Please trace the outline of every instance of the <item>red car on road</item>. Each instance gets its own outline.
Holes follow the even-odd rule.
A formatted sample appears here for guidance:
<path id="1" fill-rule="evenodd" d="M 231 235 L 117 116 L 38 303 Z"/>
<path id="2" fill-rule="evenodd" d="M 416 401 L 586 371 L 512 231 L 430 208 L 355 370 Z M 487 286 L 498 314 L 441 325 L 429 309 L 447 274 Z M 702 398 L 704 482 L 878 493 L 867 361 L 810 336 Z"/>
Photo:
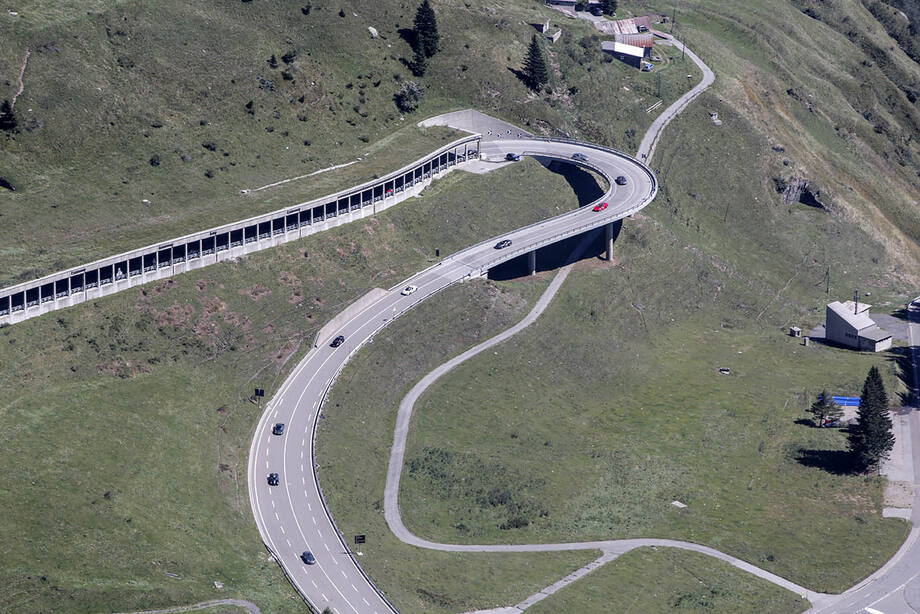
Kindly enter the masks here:
<path id="1" fill-rule="evenodd" d="M 604 210 L 608 207 L 608 203 L 606 202 L 601 202 L 593 207 L 593 211 L 595 212 L 599 212 Z"/>

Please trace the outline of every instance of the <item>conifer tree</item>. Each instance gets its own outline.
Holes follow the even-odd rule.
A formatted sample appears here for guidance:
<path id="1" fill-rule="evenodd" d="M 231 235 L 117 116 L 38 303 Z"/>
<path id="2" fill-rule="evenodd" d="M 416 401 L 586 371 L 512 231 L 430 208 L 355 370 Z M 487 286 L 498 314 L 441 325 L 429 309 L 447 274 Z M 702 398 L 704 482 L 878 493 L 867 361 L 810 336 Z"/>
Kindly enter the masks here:
<path id="1" fill-rule="evenodd" d="M 428 0 L 423 0 L 417 11 L 414 22 L 415 42 L 416 46 L 415 50 L 418 55 L 427 58 L 431 58 L 439 49 L 439 35 L 434 11 L 430 5 Z"/>
<path id="2" fill-rule="evenodd" d="M 833 398 L 824 390 L 808 410 L 813 416 L 816 426 L 823 426 L 826 421 L 831 421 L 839 419 L 843 414 L 842 408 L 834 402 Z"/>
<path id="3" fill-rule="evenodd" d="M 888 399 L 883 382 L 877 367 L 873 366 L 870 370 L 864 383 L 858 414 L 858 422 L 853 428 L 849 437 L 849 446 L 857 468 L 865 472 L 873 468 L 878 469 L 881 461 L 887 458 L 894 445 L 893 425 L 888 412 Z"/>
<path id="4" fill-rule="evenodd" d="M 528 85 L 532 90 L 537 91 L 547 83 L 548 79 L 548 71 L 545 57 L 536 34 L 532 38 L 524 64 L 524 72 Z"/>

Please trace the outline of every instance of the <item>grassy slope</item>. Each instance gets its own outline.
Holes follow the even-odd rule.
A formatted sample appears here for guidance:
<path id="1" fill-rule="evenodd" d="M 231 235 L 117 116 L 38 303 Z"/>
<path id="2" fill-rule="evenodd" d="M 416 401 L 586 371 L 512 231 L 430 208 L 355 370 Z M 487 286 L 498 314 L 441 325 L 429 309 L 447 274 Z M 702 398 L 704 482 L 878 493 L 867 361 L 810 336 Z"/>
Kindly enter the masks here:
<path id="1" fill-rule="evenodd" d="M 592 612 L 615 611 L 619 614 L 648 614 L 677 611 L 684 612 L 705 612 L 709 614 L 732 614 L 751 611 L 753 605 L 759 614 L 789 614 L 804 611 L 808 606 L 807 602 L 782 589 L 747 574 L 727 564 L 699 554 L 669 549 L 640 549 L 629 553 L 530 608 L 531 614 L 553 614 L 559 612 Z"/>
<path id="2" fill-rule="evenodd" d="M 412 77 L 400 60 L 412 54 L 397 30 L 411 25 L 414 6 L 395 0 L 376 2 L 371 10 L 361 2 L 313 2 L 309 16 L 302 13 L 303 2 L 259 3 L 219 0 L 202 9 L 177 0 L 166 0 L 153 6 L 143 2 L 31 3 L 18 18 L 0 18 L 0 77 L 0 99 L 13 97 L 26 50 L 32 51 L 25 74 L 25 90 L 15 107 L 22 129 L 12 139 L 0 138 L 0 173 L 17 185 L 17 192 L 0 191 L 0 285 L 188 232 L 299 202 L 394 169 L 443 141 L 445 130 L 422 135 L 408 125 L 435 112 L 472 105 L 548 131 L 578 132 L 593 139 L 631 149 L 651 117 L 643 111 L 654 100 L 655 78 L 603 60 L 596 41 L 587 23 L 565 19 L 566 36 L 552 48 L 553 65 L 567 77 L 556 77 L 559 96 L 531 96 L 510 69 L 518 67 L 534 28 L 521 23 L 566 18 L 535 3 L 505 2 L 498 6 L 438 5 L 444 47 L 422 81 L 428 96 L 417 113 L 402 117 L 391 100 L 401 79 Z M 244 197 L 238 192 L 368 156 L 368 162 Z M 690 85 L 679 70 L 665 70 L 662 93 L 671 100 Z M 280 58 L 291 50 L 298 52 L 289 66 Z M 382 37 L 372 40 L 366 27 L 376 26 Z M 261 88 L 259 78 L 273 82 L 274 91 Z M 272 70 L 266 61 L 274 54 L 280 66 Z M 159 167 L 148 162 L 157 154 Z"/>
<path id="3" fill-rule="evenodd" d="M 417 414 L 408 461 L 418 479 L 408 480 L 403 494 L 408 523 L 421 533 L 454 541 L 564 539 L 620 535 L 669 535 L 708 542 L 820 590 L 841 590 L 867 574 L 896 549 L 906 530 L 902 523 L 880 519 L 880 484 L 835 474 L 797 462 L 803 450 L 836 450 L 846 445 L 841 433 L 809 430 L 794 423 L 808 401 L 798 394 L 825 386 L 855 393 L 870 363 L 880 362 L 894 385 L 896 355 L 869 357 L 818 347 L 805 352 L 779 335 L 790 324 L 814 325 L 823 319 L 823 276 L 830 265 L 832 296 L 869 289 L 877 302 L 899 305 L 905 298 L 904 281 L 881 245 L 838 209 L 833 215 L 799 205 L 785 208 L 768 179 L 784 166 L 755 120 L 726 100 L 735 84 L 722 82 L 721 89 L 700 99 L 699 108 L 718 112 L 725 124 L 717 129 L 702 112 L 690 112 L 672 128 L 656 159 L 664 190 L 643 221 L 627 223 L 617 270 L 585 272 L 573 279 L 543 320 L 494 355 L 476 358 L 431 392 Z M 845 532 L 864 542 L 868 557 L 849 557 L 850 545 L 829 538 Z M 667 504 L 674 499 L 695 498 L 700 508 L 680 516 Z M 782 140 L 797 147 L 828 147 L 815 139 Z M 726 363 L 740 375 L 720 380 L 713 370 Z M 817 532 L 811 520 L 827 515 L 830 520 Z M 853 164 L 851 151 L 833 154 Z M 529 454 L 505 454 L 509 445 Z M 714 167 L 719 169 L 719 182 L 711 181 Z"/>
<path id="4" fill-rule="evenodd" d="M 402 544 L 390 533 L 382 514 L 383 491 L 397 403 L 416 380 L 445 359 L 502 330 L 524 315 L 545 286 L 543 278 L 497 287 L 478 281 L 451 288 L 427 301 L 380 333 L 368 348 L 363 349 L 343 373 L 326 406 L 327 419 L 320 423 L 317 454 L 320 477 L 338 526 L 346 534 L 361 532 L 370 535 L 361 564 L 403 612 L 449 613 L 516 603 L 598 556 L 592 552 L 577 552 L 528 555 L 460 554 L 424 550 Z M 487 586 L 480 575 L 494 578 Z M 360 445 L 353 444 L 360 436 Z"/>
<path id="5" fill-rule="evenodd" d="M 775 85 L 787 74 L 750 47 L 797 50 L 790 42 L 819 34 L 848 53 L 828 57 L 847 66 L 860 52 L 832 31 L 792 10 L 767 18 L 767 26 L 790 22 L 782 34 L 768 26 L 755 34 L 744 21 L 767 11 L 733 3 L 707 3 L 702 12 L 690 14 L 687 36 L 723 76 L 716 90 L 676 124 L 655 162 L 664 185 L 662 197 L 647 213 L 654 217 L 626 235 L 621 270 L 575 280 L 544 320 L 494 356 L 479 357 L 430 393 L 418 415 L 409 459 L 410 475 L 404 494 L 409 523 L 423 534 L 449 540 L 498 541 L 665 534 L 706 541 L 820 590 L 841 590 L 869 572 L 895 550 L 906 529 L 902 523 L 880 519 L 880 485 L 874 481 L 832 474 L 837 456 L 828 451 L 803 464 L 809 450 L 838 450 L 846 445 L 841 433 L 809 430 L 793 423 L 807 402 L 802 392 L 826 386 L 855 392 L 870 363 L 880 361 L 897 387 L 896 355 L 867 357 L 819 347 L 807 353 L 778 338 L 786 324 L 820 322 L 825 271 L 831 267 L 832 294 L 869 289 L 878 302 L 900 304 L 907 296 L 904 282 L 917 274 L 911 227 L 917 212 L 898 201 L 916 191 L 904 167 L 884 174 L 887 199 L 881 197 L 881 177 L 866 172 L 865 163 L 878 164 L 887 151 L 863 125 L 840 137 L 829 121 L 850 112 L 837 82 L 822 82 L 817 111 L 776 99 Z M 825 189 L 836 208 L 832 215 L 797 205 L 786 209 L 769 180 L 791 169 L 838 182 Z M 828 538 L 843 533 L 857 536 L 873 554 L 854 560 L 848 546 Z M 700 498 L 700 509 L 675 518 L 670 499 Z M 791 86 L 807 81 L 810 70 L 828 69 L 828 61 L 808 57 Z M 707 374 L 722 363 L 732 363 L 741 377 L 724 381 Z M 701 111 L 717 111 L 725 124 L 717 129 Z M 827 516 L 833 519 L 818 532 L 809 520 Z M 853 220 L 879 224 L 863 231 Z M 751 109 L 759 97 L 775 103 Z M 528 452 L 507 456 L 508 445 Z M 631 352 L 628 363 L 617 359 L 622 351 Z M 759 77 L 750 81 L 735 76 L 749 73 Z M 544 352 L 562 343 L 564 352 Z"/>
<path id="6" fill-rule="evenodd" d="M 748 3 L 738 0 L 710 0 L 697 3 L 676 3 L 680 24 L 676 32 L 687 39 L 717 73 L 716 91 L 720 102 L 737 110 L 762 136 L 766 172 L 754 178 L 767 184 L 773 177 L 806 176 L 838 209 L 837 213 L 866 229 L 893 258 L 893 268 L 909 280 L 916 280 L 920 213 L 915 204 L 920 186 L 917 145 L 920 134 L 920 116 L 907 96 L 920 82 L 920 68 L 903 53 L 862 5 L 856 1 Z M 643 7 L 670 9 L 673 3 L 640 2 Z M 715 100 L 700 107 L 717 112 Z M 826 17 L 823 21 L 808 16 L 799 9 Z M 773 145 L 786 151 L 774 152 Z"/>
<path id="7" fill-rule="evenodd" d="M 350 159 L 400 125 L 390 105 L 393 73 L 407 74 L 397 59 L 409 53 L 395 33 L 396 23 L 405 28 L 412 9 L 390 1 L 375 3 L 372 17 L 356 2 L 342 19 L 337 7 L 316 1 L 308 21 L 299 13 L 301 3 L 264 7 L 261 3 L 222 2 L 208 7 L 207 41 L 194 40 L 201 34 L 202 15 L 174 2 L 159 3 L 154 16 L 140 3 L 36 2 L 24 11 L 29 27 L 6 20 L 0 25 L 0 97 L 11 97 L 25 47 L 33 48 L 25 95 L 17 105 L 22 120 L 42 119 L 42 126 L 0 146 L 0 173 L 13 177 L 21 191 L 1 194 L 3 275 L 40 274 L 76 258 L 84 261 L 93 250 L 97 227 L 87 224 L 76 234 L 84 237 L 65 253 L 35 253 L 24 237 L 41 237 L 42 244 L 55 245 L 46 224 L 60 234 L 69 223 L 77 229 L 94 209 L 112 211 L 112 221 L 124 231 L 139 214 L 152 237 L 169 221 L 152 218 L 136 204 L 151 191 L 162 196 L 182 193 L 181 205 L 194 205 L 195 215 L 220 221 L 227 203 L 239 202 L 238 187 L 262 184 Z M 911 133 L 897 88 L 873 58 L 862 64 L 863 53 L 832 27 L 804 17 L 784 2 L 769 5 L 730 0 L 678 4 L 689 42 L 719 72 L 716 95 L 705 98 L 695 107 L 733 118 L 756 148 L 737 159 L 725 142 L 711 137 L 709 120 L 700 112 L 665 135 L 671 150 L 661 157 L 665 191 L 662 193 L 660 228 L 644 239 L 663 236 L 699 258 L 688 264 L 680 257 L 671 265 L 688 275 L 703 273 L 690 296 L 709 311 L 706 280 L 732 279 L 732 292 L 747 289 L 739 301 L 713 307 L 710 321 L 699 324 L 700 331 L 726 324 L 736 326 L 764 311 L 768 324 L 820 320 L 816 288 L 823 264 L 831 263 L 835 289 L 847 294 L 857 284 L 875 295 L 899 296 L 904 279 L 916 278 L 914 166 L 893 135 Z M 655 78 L 587 58 L 577 39 L 591 33 L 581 23 L 565 26 L 574 35 L 553 53 L 566 78 L 557 86 L 579 86 L 578 93 L 544 100 L 529 96 L 506 67 L 518 65 L 532 30 L 518 21 L 556 16 L 535 3 L 437 5 L 444 26 L 452 31 L 427 78 L 428 97 L 418 116 L 468 103 L 544 129 L 558 129 L 627 148 L 647 120 Z M 19 450 L 42 438 L 31 427 L 23 427 L 23 412 L 34 420 L 42 417 L 36 407 L 66 413 L 79 433 L 78 417 L 90 408 L 108 428 L 119 416 L 97 403 L 97 399 L 125 400 L 114 383 L 100 396 L 64 397 L 48 383 L 67 385 L 67 365 L 93 372 L 99 366 L 121 373 L 195 351 L 191 364 L 218 353 L 208 368 L 227 359 L 229 347 L 247 344 L 243 331 L 236 329 L 231 314 L 216 327 L 227 330 L 216 348 L 198 348 L 204 308 L 189 281 L 179 279 L 178 294 L 152 294 L 158 315 L 172 305 L 167 297 L 181 295 L 167 321 L 179 317 L 178 340 L 141 346 L 141 333 L 130 334 L 133 316 L 116 323 L 111 319 L 132 312 L 137 296 L 113 297 L 99 303 L 112 310 L 101 315 L 90 307 L 65 312 L 88 320 L 74 346 L 84 353 L 78 361 L 46 348 L 40 357 L 33 350 L 4 350 L 4 377 L 45 388 L 57 407 L 32 398 L 33 388 L 11 398 L 4 416 L 20 429 L 4 429 L 5 448 L 21 437 Z M 271 263 L 272 318 L 256 321 L 250 349 L 261 357 L 229 361 L 226 389 L 247 393 L 251 376 L 301 332 L 285 302 L 295 291 L 276 277 L 300 261 L 295 245 L 239 264 L 204 270 L 200 278 L 220 278 L 205 294 L 218 293 L 232 314 L 247 313 L 248 306 L 234 291 L 258 283 L 269 285 L 265 270 L 241 276 L 247 262 Z M 113 587 L 106 575 L 119 576 L 107 558 L 101 576 L 76 586 L 43 584 L 32 563 L 36 550 L 51 550 L 51 543 L 41 538 L 10 559 L 6 592 L 50 610 L 58 596 L 83 603 L 148 601 L 118 580 Z M 815 251 L 765 230 L 774 227 L 755 215 L 746 233 L 733 230 L 755 199 L 777 208 L 770 177 L 789 172 L 782 159 L 807 172 L 842 207 L 812 238 L 811 226 L 828 218 L 797 207 L 766 220 L 778 227 L 805 234 Z M 261 552 L 255 548 L 225 564 L 240 571 L 240 586 L 272 603 L 284 601 L 277 587 L 280 576 L 270 564 L 262 576 L 251 561 Z M 319 279 L 350 276 L 355 266 L 355 280 L 375 273 L 350 243 L 323 244 L 340 251 L 323 265 L 323 275 L 303 275 L 308 298 Z M 149 573 L 154 590 L 168 590 L 167 601 L 212 595 L 206 568 L 187 586 Z M 263 62 L 271 54 L 299 48 L 296 84 L 280 80 Z M 64 459 L 65 478 L 85 470 L 74 459 L 83 444 L 63 429 L 51 458 Z M 326 285 L 318 321 L 359 293 L 364 284 Z M 254 413 L 235 412 L 226 453 L 239 461 Z M 18 326 L 1 334 L 27 339 L 50 335 L 66 348 L 69 333 L 53 332 L 44 323 L 55 315 Z M 17 517 L 41 526 L 26 527 L 36 533 L 57 531 L 57 518 L 34 513 L 47 501 L 17 507 Z M 826 3 L 830 10 L 851 16 L 852 28 L 871 31 L 869 14 L 851 2 Z M 101 493 L 65 492 L 72 504 L 60 511 L 79 520 Z M 169 492 L 171 475 L 148 472 L 151 490 Z M 231 152 L 232 166 L 200 145 L 204 137 Z M 186 373 L 155 366 L 151 376 L 164 375 L 156 392 Z M 123 466 L 135 466 L 120 455 L 98 471 L 117 477 Z M 878 134 L 863 112 L 879 112 L 891 127 Z M 257 88 L 259 74 L 273 78 L 282 88 L 275 95 Z M 171 156 L 193 153 L 191 165 L 155 174 L 167 164 L 181 167 Z M 213 468 L 215 457 L 196 461 L 197 448 L 187 449 L 189 463 Z M 803 442 L 818 434 L 829 438 L 824 447 L 840 445 L 833 433 L 800 432 Z M 79 538 L 76 522 L 64 526 L 73 553 Z M 166 547 L 158 559 L 194 566 Z M 182 411 L 167 417 L 181 429 L 192 429 Z M 388 38 L 373 43 L 364 35 L 373 24 Z M 866 229 L 882 243 L 888 254 L 845 221 Z M 155 23 L 180 24 L 175 36 L 160 33 Z M 195 312 L 187 325 L 177 310 L 190 301 Z M 853 108 L 846 99 L 873 101 L 873 109 Z M 168 162 L 154 169 L 146 162 L 155 152 Z M 443 244 L 431 243 L 423 232 L 408 240 L 422 241 L 426 249 Z M 807 88 L 795 97 L 785 94 L 788 84 Z M 134 62 L 134 68 L 115 68 L 119 56 Z M 871 483 L 862 490 L 864 504 L 875 496 Z M 14 481 L 31 467 L 16 467 L 7 479 Z M 250 117 L 241 106 L 255 100 L 256 116 Z M 802 100 L 821 100 L 817 111 L 809 111 Z M 32 366 L 31 371 L 12 370 L 12 360 Z M 311 254 L 321 254 L 319 239 L 310 239 Z M 235 535 L 227 549 L 251 541 Z M 782 288 L 794 270 L 789 300 Z M 208 167 L 219 171 L 212 181 L 202 178 Z M 786 155 L 771 153 L 769 145 L 782 144 Z M 748 190 L 729 198 L 718 189 Z M 317 105 L 293 104 L 302 91 L 306 99 Z M 236 482 L 224 474 L 223 483 L 234 493 Z M 167 535 L 159 516 L 155 537 Z M 318 84 L 307 99 L 307 77 Z M 893 63 L 912 71 L 894 51 Z M 78 375 L 79 381 L 95 382 L 93 373 Z M 23 486 L 7 484 L 5 491 L 19 493 Z M 361 82 L 370 92 L 360 104 Z M 237 527 L 245 528 L 245 505 Z M 9 458 L 47 457 L 23 453 Z M 394 244 L 401 242 L 394 231 L 388 236 Z M 61 575 L 75 573 L 62 563 Z M 419 253 L 407 265 L 423 262 Z"/>
<path id="8" fill-rule="evenodd" d="M 0 330 L 0 382 L 8 392 L 0 409 L 0 446 L 4 450 L 0 475 L 0 541 L 7 545 L 0 569 L 0 588 L 11 611 L 122 611 L 189 603 L 227 594 L 249 599 L 274 612 L 303 608 L 276 565 L 267 558 L 251 519 L 245 484 L 246 456 L 258 409 L 246 400 L 255 384 L 271 392 L 305 350 L 319 325 L 374 285 L 386 287 L 425 265 L 436 247 L 448 253 L 488 235 L 535 221 L 569 199 L 547 200 L 541 210 L 530 205 L 524 186 L 565 195 L 566 182 L 528 161 L 480 178 L 458 172 L 438 181 L 425 195 L 371 218 L 276 249 L 119 294 Z M 524 563 L 517 569 L 540 568 L 535 581 L 520 572 L 511 584 L 538 583 L 580 560 L 569 554 Z M 466 577 L 485 596 L 497 591 L 499 560 L 492 566 L 468 565 Z M 508 194 L 502 207 L 481 207 L 497 191 Z M 221 594 L 212 587 L 215 579 L 228 586 Z"/>

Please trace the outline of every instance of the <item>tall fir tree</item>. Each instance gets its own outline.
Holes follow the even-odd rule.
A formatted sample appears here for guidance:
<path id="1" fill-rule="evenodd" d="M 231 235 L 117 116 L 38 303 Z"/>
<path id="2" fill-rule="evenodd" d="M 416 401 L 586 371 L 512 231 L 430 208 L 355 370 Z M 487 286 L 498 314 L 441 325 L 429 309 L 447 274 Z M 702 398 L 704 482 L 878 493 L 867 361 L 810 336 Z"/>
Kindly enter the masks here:
<path id="1" fill-rule="evenodd" d="M 877 367 L 873 366 L 870 370 L 864 383 L 858 414 L 858 423 L 852 428 L 849 438 L 849 446 L 858 470 L 867 471 L 873 468 L 878 469 L 881 461 L 887 458 L 894 445 L 894 436 L 892 432 L 892 423 L 888 410 L 888 397 L 881 377 Z"/>
<path id="2" fill-rule="evenodd" d="M 429 60 L 422 52 L 416 50 L 413 56 L 413 61 L 408 65 L 414 76 L 420 77 L 424 76 L 425 72 L 427 71 Z"/>
<path id="3" fill-rule="evenodd" d="M 539 41 L 536 35 L 533 35 L 524 64 L 524 72 L 528 85 L 532 90 L 537 91 L 541 89 L 548 81 L 548 71 L 545 57 Z"/>
<path id="4" fill-rule="evenodd" d="M 0 130 L 10 133 L 17 131 L 18 122 L 13 110 L 12 106 L 9 100 L 4 100 L 0 105 Z"/>
<path id="5" fill-rule="evenodd" d="M 439 49 L 439 36 L 435 13 L 428 0 L 423 0 L 417 11 L 414 22 L 414 26 L 416 53 L 426 58 L 430 58 L 435 55 Z"/>

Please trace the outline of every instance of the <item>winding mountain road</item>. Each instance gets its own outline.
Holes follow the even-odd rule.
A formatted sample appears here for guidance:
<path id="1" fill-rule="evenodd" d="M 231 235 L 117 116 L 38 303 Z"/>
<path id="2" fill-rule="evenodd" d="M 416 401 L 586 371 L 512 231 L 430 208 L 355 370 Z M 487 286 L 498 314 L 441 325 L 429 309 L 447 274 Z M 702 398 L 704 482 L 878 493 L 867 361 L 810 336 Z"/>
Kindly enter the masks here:
<path id="1" fill-rule="evenodd" d="M 652 172 L 638 159 L 587 143 L 548 139 L 483 139 L 482 155 L 498 161 L 508 152 L 570 162 L 593 170 L 608 179 L 609 188 L 599 200 L 610 203 L 606 211 L 594 212 L 587 206 L 467 248 L 404 281 L 345 322 L 336 332 L 347 339 L 340 348 L 316 347 L 300 363 L 268 403 L 255 432 L 250 451 L 248 474 L 250 502 L 262 539 L 303 597 L 320 612 L 327 608 L 336 614 L 381 614 L 397 611 L 360 567 L 326 507 L 314 465 L 316 427 L 327 393 L 349 358 L 389 322 L 442 289 L 469 278 L 481 276 L 497 264 L 529 253 L 540 247 L 615 222 L 644 208 L 657 194 L 657 182 Z M 563 268 L 529 314 L 520 323 L 432 371 L 401 402 L 388 472 L 385 505 L 386 520 L 394 534 L 405 543 L 436 550 L 474 552 L 506 552 L 597 549 L 604 553 L 591 569 L 635 548 L 645 546 L 670 547 L 691 550 L 712 556 L 804 596 L 823 614 L 854 612 L 904 588 L 890 586 L 891 582 L 904 581 L 904 587 L 918 576 L 908 577 L 901 567 L 920 560 L 916 529 L 898 555 L 879 572 L 841 596 L 821 595 L 727 554 L 699 544 L 663 539 L 635 539 L 552 544 L 488 545 L 439 544 L 415 536 L 403 525 L 398 506 L 398 491 L 412 406 L 424 389 L 461 362 L 515 334 L 538 318 L 569 273 Z M 664 111 L 653 123 L 641 142 L 638 157 L 646 161 L 651 158 L 665 125 L 715 80 L 712 71 L 691 51 L 686 53 L 703 71 L 703 80 Z M 306 549 L 315 554 L 316 564 L 306 566 L 299 556 Z M 498 238 L 512 240 L 511 247 L 499 250 L 493 247 Z M 279 473 L 281 482 L 275 487 L 267 484 L 268 473 Z M 271 434 L 274 423 L 286 423 L 285 433 L 279 436 Z M 409 284 L 419 287 L 415 293 L 404 297 L 399 290 Z M 628 179 L 624 186 L 617 186 L 612 179 L 620 174 Z M 573 154 L 583 154 L 588 159 L 574 162 Z"/>
<path id="2" fill-rule="evenodd" d="M 406 280 L 345 322 L 335 334 L 342 334 L 347 341 L 340 347 L 319 346 L 307 355 L 271 399 L 256 429 L 250 451 L 248 472 L 250 501 L 262 539 L 298 590 L 319 612 L 328 607 L 337 614 L 354 613 L 380 614 L 395 611 L 360 568 L 329 515 L 314 468 L 314 434 L 324 398 L 349 357 L 393 319 L 440 290 L 468 278 L 481 276 L 497 264 L 526 254 L 542 246 L 610 224 L 644 208 L 655 196 L 658 187 L 654 176 L 644 164 L 624 154 L 589 144 L 546 139 L 510 139 L 482 145 L 482 154 L 499 159 L 509 152 L 576 163 L 609 178 L 609 186 L 600 199 L 609 203 L 608 208 L 594 213 L 590 205 L 469 247 Z M 299 557 L 304 550 L 311 550 L 317 562 L 306 566 Z M 286 423 L 285 433 L 279 436 L 271 434 L 274 423 Z M 399 290 L 409 284 L 419 287 L 412 295 L 403 296 Z M 496 250 L 495 243 L 500 238 L 512 241 L 512 246 Z M 268 485 L 268 473 L 279 473 L 279 485 Z M 625 185 L 618 185 L 612 180 L 619 175 L 627 178 Z M 574 162 L 572 155 L 581 153 L 588 159 Z"/>

